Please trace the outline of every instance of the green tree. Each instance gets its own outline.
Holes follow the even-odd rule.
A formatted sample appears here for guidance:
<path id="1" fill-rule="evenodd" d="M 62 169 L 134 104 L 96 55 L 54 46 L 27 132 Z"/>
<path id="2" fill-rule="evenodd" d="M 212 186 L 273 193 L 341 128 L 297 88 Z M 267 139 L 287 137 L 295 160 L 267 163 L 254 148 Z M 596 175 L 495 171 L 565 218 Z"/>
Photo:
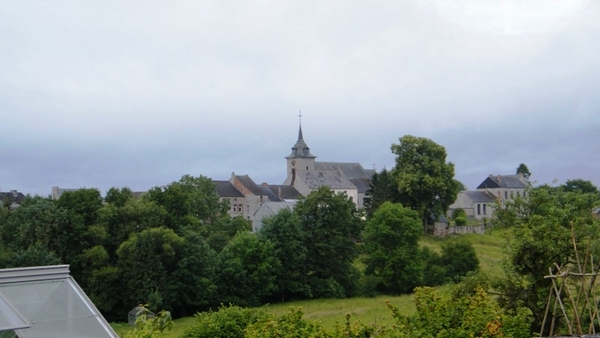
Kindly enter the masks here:
<path id="1" fill-rule="evenodd" d="M 217 261 L 216 254 L 206 242 L 203 237 L 194 232 L 188 232 L 185 237 L 185 241 L 183 245 L 177 267 L 173 273 L 169 285 L 170 292 L 177 295 L 172 307 L 178 311 L 177 316 L 185 316 L 198 311 L 207 309 L 211 305 L 215 303 L 215 297 L 217 292 L 216 277 Z"/>
<path id="2" fill-rule="evenodd" d="M 223 216 L 204 226 L 200 230 L 207 242 L 217 253 L 221 251 L 234 236 L 240 231 L 249 232 L 252 230 L 252 225 L 250 221 L 246 220 L 242 217 L 231 217 L 228 215 L 223 215 Z"/>
<path id="3" fill-rule="evenodd" d="M 99 190 L 94 188 L 87 188 L 64 192 L 56 202 L 58 207 L 68 210 L 72 212 L 83 220 L 83 223 L 88 226 L 94 224 L 97 219 L 97 212 L 102 206 L 103 201 Z"/>
<path id="4" fill-rule="evenodd" d="M 430 217 L 445 213 L 449 205 L 455 201 L 458 191 L 458 185 L 454 177 L 454 164 L 446 161 L 446 151 L 444 147 L 426 138 L 405 135 L 399 139 L 400 144 L 392 144 L 391 149 L 396 156 L 396 165 L 392 172 L 397 182 L 400 195 L 400 203 L 419 212 L 425 230 L 429 222 Z"/>
<path id="5" fill-rule="evenodd" d="M 291 298 L 305 298 L 308 294 L 308 289 L 305 266 L 306 262 L 307 250 L 304 244 L 304 235 L 299 217 L 288 208 L 282 210 L 274 216 L 263 221 L 264 225 L 258 235 L 261 240 L 265 241 L 269 241 L 273 243 L 276 255 L 280 261 L 284 263 L 278 274 L 277 279 L 278 289 L 281 301 L 287 300 Z"/>
<path id="6" fill-rule="evenodd" d="M 109 204 L 119 207 L 123 207 L 128 201 L 134 198 L 133 192 L 129 188 L 125 187 L 120 189 L 115 187 L 111 187 L 107 192 L 104 201 Z"/>
<path id="7" fill-rule="evenodd" d="M 295 213 L 299 216 L 304 234 L 304 245 L 307 249 L 306 258 L 306 267 L 308 283 L 311 287 L 312 297 L 346 297 L 355 291 L 358 277 L 357 272 L 353 265 L 354 260 L 357 256 L 356 242 L 359 238 L 362 228 L 362 224 L 354 203 L 344 194 L 339 194 L 331 191 L 328 187 L 324 186 L 312 192 L 306 197 L 299 200 L 295 207 Z"/>
<path id="8" fill-rule="evenodd" d="M 479 260 L 471 242 L 461 238 L 455 238 L 447 241 L 442 244 L 439 265 L 445 268 L 446 276 L 449 280 L 456 282 L 460 281 L 465 276 L 470 272 L 479 270 Z"/>
<path id="9" fill-rule="evenodd" d="M 141 232 L 148 229 L 164 226 L 167 215 L 167 211 L 162 207 L 152 201 L 145 199 L 137 199 L 133 198 L 124 200 L 117 198 L 110 198 L 110 200 L 116 204 L 106 203 L 98 212 L 98 224 L 104 228 L 107 234 L 103 244 L 109 254 L 111 264 L 115 264 L 117 259 L 116 252 L 121 243 L 128 240 L 131 234 Z"/>
<path id="10" fill-rule="evenodd" d="M 566 183 L 560 186 L 563 191 L 568 192 L 574 192 L 587 193 L 597 195 L 599 195 L 600 193 L 598 189 L 592 182 L 588 180 L 578 179 L 571 179 L 564 182 Z"/>
<path id="11" fill-rule="evenodd" d="M 366 192 L 364 201 L 367 217 L 371 217 L 376 210 L 384 203 L 387 202 L 398 203 L 400 200 L 398 185 L 391 172 L 384 169 L 378 173 L 373 174 L 368 190 Z"/>
<path id="12" fill-rule="evenodd" d="M 261 304 L 263 299 L 273 295 L 277 290 L 276 278 L 281 267 L 281 263 L 276 256 L 273 244 L 269 241 L 260 241 L 255 235 L 248 232 L 238 232 L 235 236 L 217 256 L 217 282 L 220 302 L 227 304 L 234 304 L 242 306 L 256 306 Z"/>
<path id="13" fill-rule="evenodd" d="M 170 288 L 172 275 L 177 267 L 185 240 L 170 229 L 160 228 L 153 228 L 132 234 L 128 240 L 122 243 L 117 252 L 118 258 L 118 267 L 121 273 L 122 285 L 119 290 L 124 310 L 130 309 L 139 304 L 149 302 L 155 312 L 161 308 L 170 310 L 177 297 Z"/>
<path id="14" fill-rule="evenodd" d="M 164 208 L 167 212 L 167 218 L 165 221 L 165 226 L 172 229 L 178 233 L 183 235 L 184 230 L 189 227 L 197 229 L 200 225 L 210 223 L 227 212 L 228 206 L 225 202 L 221 202 L 217 194 L 215 185 L 210 179 L 203 176 L 195 177 L 188 175 L 184 175 L 180 180 L 163 187 L 155 187 L 149 190 L 144 197 L 156 203 Z"/>
<path id="15" fill-rule="evenodd" d="M 521 174 L 524 178 L 529 179 L 531 175 L 531 173 L 528 168 L 524 163 L 521 163 L 516 170 L 516 174 L 518 175 Z"/>
<path id="16" fill-rule="evenodd" d="M 539 331 L 545 312 L 545 308 L 552 281 L 544 278 L 555 265 L 566 266 L 575 260 L 576 255 L 583 258 L 589 253 L 594 253 L 600 243 L 597 235 L 600 230 L 599 221 L 593 217 L 592 210 L 598 203 L 598 195 L 578 192 L 566 192 L 560 189 L 544 186 L 531 189 L 527 198 L 518 198 L 513 201 L 508 201 L 498 207 L 494 216 L 495 225 L 506 227 L 510 234 L 506 245 L 507 255 L 504 278 L 496 285 L 502 294 L 500 299 L 505 307 L 513 310 L 522 305 L 530 309 L 533 316 L 534 331 Z M 573 247 L 573 238 L 579 243 L 576 252 Z"/>
<path id="17" fill-rule="evenodd" d="M 421 285 L 423 278 L 423 265 L 421 259 L 418 240 L 422 233 L 422 229 L 417 212 L 398 204 L 384 202 L 368 221 L 364 231 L 363 238 L 365 253 L 364 263 L 366 264 L 365 274 L 380 277 L 385 291 L 393 293 L 410 293 L 414 287 Z"/>

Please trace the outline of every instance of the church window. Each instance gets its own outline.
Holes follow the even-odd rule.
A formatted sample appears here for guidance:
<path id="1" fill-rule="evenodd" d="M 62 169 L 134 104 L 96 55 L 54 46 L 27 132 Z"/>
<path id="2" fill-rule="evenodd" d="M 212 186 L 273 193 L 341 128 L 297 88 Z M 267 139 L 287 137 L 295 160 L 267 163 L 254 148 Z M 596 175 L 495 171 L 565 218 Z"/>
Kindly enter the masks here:
<path id="1" fill-rule="evenodd" d="M 477 215 L 481 215 L 481 204 L 477 204 Z"/>
<path id="2" fill-rule="evenodd" d="M 484 204 L 483 205 L 483 214 L 486 215 L 487 215 L 487 213 L 486 206 L 488 205 Z"/>
<path id="3" fill-rule="evenodd" d="M 505 191 L 505 199 L 508 199 L 508 191 Z"/>

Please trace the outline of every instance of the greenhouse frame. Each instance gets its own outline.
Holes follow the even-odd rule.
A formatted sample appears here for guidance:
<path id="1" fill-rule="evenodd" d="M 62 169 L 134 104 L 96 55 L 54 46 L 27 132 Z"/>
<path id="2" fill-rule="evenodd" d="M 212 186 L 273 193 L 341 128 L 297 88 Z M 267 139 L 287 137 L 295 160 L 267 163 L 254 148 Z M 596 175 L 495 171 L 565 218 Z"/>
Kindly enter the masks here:
<path id="1" fill-rule="evenodd" d="M 89 338 L 115 338 L 119 337 L 79 286 L 70 275 L 68 265 L 58 265 L 54 266 L 28 267 L 22 268 L 0 269 L 0 338 L 43 338 L 66 337 Z"/>

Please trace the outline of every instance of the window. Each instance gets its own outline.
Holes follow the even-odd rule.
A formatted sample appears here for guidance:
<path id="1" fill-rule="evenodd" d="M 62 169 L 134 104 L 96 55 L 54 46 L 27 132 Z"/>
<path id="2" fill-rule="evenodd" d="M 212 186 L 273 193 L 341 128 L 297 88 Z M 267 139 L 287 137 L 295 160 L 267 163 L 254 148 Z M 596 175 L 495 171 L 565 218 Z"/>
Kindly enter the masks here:
<path id="1" fill-rule="evenodd" d="M 477 204 L 477 215 L 481 215 L 481 204 Z"/>
<path id="2" fill-rule="evenodd" d="M 484 204 L 483 205 L 483 214 L 486 215 L 487 215 L 486 206 L 488 205 Z"/>
<path id="3" fill-rule="evenodd" d="M 505 191 L 505 199 L 508 199 L 508 193 L 509 192 Z"/>
<path id="4" fill-rule="evenodd" d="M 510 194 L 511 199 L 513 199 L 513 191 L 511 191 Z"/>
<path id="5" fill-rule="evenodd" d="M 517 191 L 517 197 L 520 197 L 520 193 L 521 192 Z"/>

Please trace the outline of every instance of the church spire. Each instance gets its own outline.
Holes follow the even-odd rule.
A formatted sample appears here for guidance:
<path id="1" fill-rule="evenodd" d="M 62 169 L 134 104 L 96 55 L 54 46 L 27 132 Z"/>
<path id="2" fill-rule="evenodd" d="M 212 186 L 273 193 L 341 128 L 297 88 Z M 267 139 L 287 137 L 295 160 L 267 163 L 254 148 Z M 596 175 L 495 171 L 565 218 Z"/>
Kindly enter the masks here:
<path id="1" fill-rule="evenodd" d="M 292 148 L 292 153 L 286 157 L 287 159 L 298 158 L 317 158 L 310 153 L 310 149 L 305 142 L 303 138 L 303 134 L 302 130 L 301 121 L 302 115 L 300 110 L 299 116 L 298 114 L 299 120 L 299 124 L 298 139 L 295 144 Z"/>

